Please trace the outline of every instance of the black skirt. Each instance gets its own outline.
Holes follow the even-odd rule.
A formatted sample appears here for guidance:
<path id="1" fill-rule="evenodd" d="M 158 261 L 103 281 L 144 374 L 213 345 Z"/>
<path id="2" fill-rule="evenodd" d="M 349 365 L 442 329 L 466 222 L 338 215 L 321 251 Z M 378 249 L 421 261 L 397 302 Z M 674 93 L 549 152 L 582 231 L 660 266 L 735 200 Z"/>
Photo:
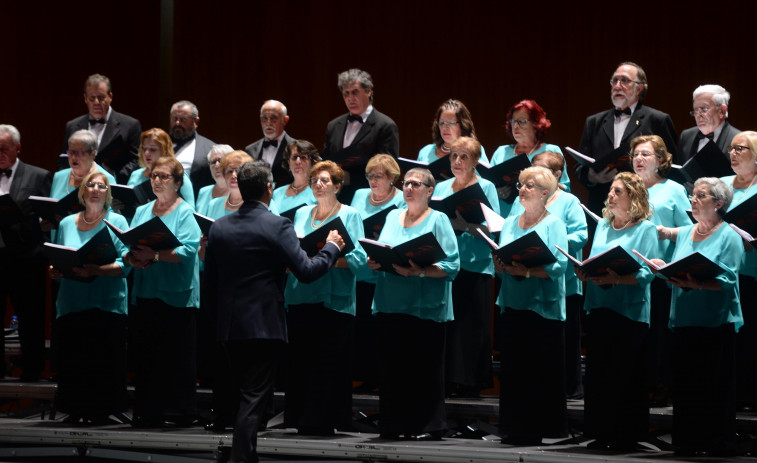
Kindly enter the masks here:
<path id="1" fill-rule="evenodd" d="M 351 429 L 352 409 L 352 386 L 351 361 L 354 325 L 354 316 L 329 309 L 321 303 L 315 304 L 302 304 L 289 306 L 287 318 L 289 341 L 289 351 L 287 385 L 285 400 L 285 426 L 301 429 L 308 429 L 329 432 L 335 429 L 346 430 Z"/>
<path id="2" fill-rule="evenodd" d="M 564 322 L 545 318 L 530 310 L 516 310 L 506 307 L 503 319 L 504 325 L 504 342 L 501 356 L 500 421 L 500 431 L 508 436 L 533 438 L 546 437 L 564 437 L 567 433 L 567 412 L 565 390 L 565 349 Z"/>
<path id="3" fill-rule="evenodd" d="M 157 419 L 164 419 L 186 423 L 196 416 L 196 315 L 199 309 L 193 308 L 171 306 L 159 299 L 144 299 L 138 298 L 136 306 L 131 308 L 129 319 L 131 348 L 135 367 L 134 383 L 135 387 L 135 402 L 134 411 L 135 417 L 149 421 Z"/>
<path id="4" fill-rule="evenodd" d="M 587 317 L 586 328 L 587 361 L 585 385 L 585 435 L 604 440 L 636 442 L 646 438 L 649 425 L 649 402 L 646 375 L 648 368 L 646 352 L 649 328 L 647 324 L 631 320 L 608 308 L 591 309 Z"/>
<path id="5" fill-rule="evenodd" d="M 445 324 L 408 315 L 379 313 L 376 317 L 379 369 L 379 428 L 381 433 L 409 435 L 444 431 L 447 427 L 444 395 Z"/>
<path id="6" fill-rule="evenodd" d="M 58 409 L 68 414 L 90 417 L 104 416 L 125 411 L 127 407 L 126 356 L 126 331 L 127 319 L 126 315 L 109 312 L 94 308 L 85 311 L 68 314 L 56 319 L 57 333 L 56 347 L 59 358 L 57 380 L 58 384 L 56 402 Z"/>

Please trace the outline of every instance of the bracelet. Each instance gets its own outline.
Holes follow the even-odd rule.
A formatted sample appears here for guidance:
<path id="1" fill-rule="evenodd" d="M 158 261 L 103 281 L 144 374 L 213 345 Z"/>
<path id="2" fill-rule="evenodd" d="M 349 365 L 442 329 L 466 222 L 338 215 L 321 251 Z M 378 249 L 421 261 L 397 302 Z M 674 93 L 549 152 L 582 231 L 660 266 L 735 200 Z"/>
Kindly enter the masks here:
<path id="1" fill-rule="evenodd" d="M 530 276 L 530 269 L 527 268 L 526 275 L 525 273 L 525 278 L 528 278 L 526 279 L 530 278 L 531 274 Z"/>

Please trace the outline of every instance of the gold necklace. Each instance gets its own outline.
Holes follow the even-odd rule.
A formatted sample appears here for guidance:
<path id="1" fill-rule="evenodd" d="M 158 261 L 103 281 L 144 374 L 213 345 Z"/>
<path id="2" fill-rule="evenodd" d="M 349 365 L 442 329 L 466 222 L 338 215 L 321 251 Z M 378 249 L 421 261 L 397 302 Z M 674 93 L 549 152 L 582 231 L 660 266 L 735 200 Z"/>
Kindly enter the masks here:
<path id="1" fill-rule="evenodd" d="M 708 231 L 703 233 L 699 231 L 700 222 L 695 227 L 695 232 L 700 236 L 706 236 L 710 234 L 719 226 L 721 222 L 718 222 L 718 223 L 712 226 Z"/>
<path id="2" fill-rule="evenodd" d="M 320 206 L 314 207 L 311 213 L 311 228 L 316 229 L 320 228 L 334 213 L 340 204 L 337 200 L 335 205 L 329 212 L 325 218 L 324 217 L 316 227 L 315 223 L 317 214 L 317 210 L 319 210 Z"/>
<path id="3" fill-rule="evenodd" d="M 293 190 L 296 196 L 299 192 L 303 190 L 308 184 L 307 183 L 304 185 L 300 187 L 295 187 L 293 182 L 289 185 L 289 189 Z"/>

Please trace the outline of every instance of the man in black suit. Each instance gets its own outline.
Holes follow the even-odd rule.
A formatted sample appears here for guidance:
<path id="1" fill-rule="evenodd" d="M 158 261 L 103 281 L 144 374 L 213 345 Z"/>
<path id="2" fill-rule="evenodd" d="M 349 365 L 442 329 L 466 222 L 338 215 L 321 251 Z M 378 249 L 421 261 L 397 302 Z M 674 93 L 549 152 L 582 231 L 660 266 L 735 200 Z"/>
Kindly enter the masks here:
<path id="1" fill-rule="evenodd" d="M 709 141 L 713 141 L 722 152 L 726 160 L 730 161 L 727 149 L 733 139 L 740 131 L 727 122 L 728 114 L 728 106 L 730 98 L 730 93 L 720 85 L 701 85 L 693 91 L 693 109 L 690 113 L 695 119 L 696 127 L 688 128 L 681 133 L 677 156 L 674 162 L 682 165 L 703 148 Z"/>
<path id="2" fill-rule="evenodd" d="M 120 184 L 126 184 L 132 171 L 139 167 L 138 150 L 140 144 L 141 126 L 139 121 L 127 115 L 119 113 L 112 109 L 111 105 L 113 97 L 111 83 L 108 77 L 98 74 L 93 74 L 86 79 L 84 89 L 84 100 L 88 108 L 88 114 L 69 121 L 66 125 L 63 147 L 61 152 L 66 154 L 68 147 L 68 140 L 73 133 L 79 130 L 90 130 L 98 136 L 98 150 L 95 162 L 112 174 Z M 69 167 L 67 155 L 61 154 L 58 160 L 57 169 L 61 170 Z"/>
<path id="3" fill-rule="evenodd" d="M 169 133 L 174 145 L 175 156 L 181 162 L 191 181 L 195 197 L 196 198 L 200 188 L 214 183 L 208 160 L 208 154 L 215 143 L 197 132 L 200 119 L 197 106 L 188 100 L 183 100 L 173 104 L 170 113 L 170 126 Z"/>
<path id="4" fill-rule="evenodd" d="M 22 355 L 21 359 L 22 381 L 38 381 L 44 366 L 45 326 L 46 260 L 42 252 L 42 243 L 46 240 L 39 226 L 39 218 L 32 210 L 28 200 L 29 196 L 49 196 L 52 178 L 48 171 L 21 162 L 18 158 L 21 150 L 20 135 L 17 129 L 10 125 L 0 125 L 0 195 L 9 195 L 21 211 L 20 217 L 10 222 L 4 219 L 0 225 L 0 320 L 4 320 L 7 302 L 9 297 L 19 321 L 19 335 Z M 5 352 L 4 332 L 0 337 L 0 352 Z M 5 367 L 0 370 L 0 377 L 4 377 Z"/>
<path id="5" fill-rule="evenodd" d="M 637 136 L 655 134 L 662 138 L 670 152 L 675 156 L 675 146 L 676 134 L 673 123 L 669 115 L 642 104 L 648 88 L 646 74 L 640 66 L 631 62 L 623 62 L 615 71 L 610 80 L 612 104 L 614 108 L 589 116 L 586 120 L 579 147 L 580 152 L 601 162 L 612 154 L 614 150 L 619 148 L 627 153 L 630 148 L 630 141 Z M 590 210 L 600 215 L 612 181 L 618 170 L 631 170 L 630 162 L 616 169 L 608 167 L 599 171 L 576 162 L 576 174 L 579 180 L 589 191 L 588 206 Z"/>
<path id="6" fill-rule="evenodd" d="M 369 158 L 379 153 L 392 155 L 396 158 L 399 154 L 399 145 L 398 128 L 392 119 L 376 110 L 372 105 L 374 93 L 374 86 L 370 74 L 359 69 L 351 69 L 338 74 L 338 87 L 349 112 L 334 119 L 328 124 L 325 144 L 322 159 L 332 160 L 339 163 L 345 171 L 345 179 L 338 199 L 348 205 L 356 189 L 366 187 L 368 183 L 364 176 L 364 169 Z M 348 147 L 350 151 L 342 151 Z"/>
<path id="7" fill-rule="evenodd" d="M 230 462 L 258 461 L 256 452 L 257 432 L 273 398 L 274 374 L 278 359 L 284 352 L 288 338 L 283 296 L 287 267 L 300 281 L 311 282 L 323 276 L 335 262 L 344 246 L 343 238 L 335 231 L 330 231 L 326 245 L 311 260 L 301 248 L 291 222 L 270 212 L 268 208 L 273 190 L 271 169 L 263 160 L 245 163 L 238 171 L 238 184 L 244 203 L 237 212 L 218 219 L 210 229 L 206 254 L 203 288 L 210 309 L 217 313 L 217 339 L 225 345 L 235 384 L 240 390 L 240 400 L 234 431 Z"/>
<path id="8" fill-rule="evenodd" d="M 245 150 L 253 159 L 266 161 L 271 167 L 275 183 L 280 186 L 291 183 L 292 177 L 288 169 L 283 167 L 282 163 L 287 145 L 295 140 L 284 131 L 289 119 L 286 108 L 282 102 L 274 100 L 268 100 L 262 106 L 260 112 L 260 121 L 264 137 L 246 147 Z"/>

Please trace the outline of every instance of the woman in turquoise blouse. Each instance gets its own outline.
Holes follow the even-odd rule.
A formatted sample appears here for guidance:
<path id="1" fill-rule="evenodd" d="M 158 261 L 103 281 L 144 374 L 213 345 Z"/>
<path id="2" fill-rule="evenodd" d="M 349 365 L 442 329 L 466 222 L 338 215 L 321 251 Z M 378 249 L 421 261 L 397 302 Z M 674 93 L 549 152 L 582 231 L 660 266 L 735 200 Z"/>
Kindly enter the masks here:
<path id="1" fill-rule="evenodd" d="M 544 110 L 533 100 L 522 100 L 509 109 L 506 116 L 505 128 L 508 135 L 514 139 L 517 143 L 509 145 L 503 145 L 497 148 L 491 158 L 491 165 L 499 164 L 518 155 L 527 155 L 530 161 L 537 154 L 546 151 L 551 151 L 562 155 L 560 148 L 555 145 L 548 144 L 543 142 L 544 137 L 551 124 L 547 118 Z M 500 208 L 503 216 L 507 216 L 512 204 L 506 202 L 503 198 L 507 198 L 510 194 L 509 187 L 503 187 L 498 190 L 501 200 Z M 559 180 L 562 189 L 570 192 L 570 181 L 566 170 L 563 171 Z"/>
<path id="2" fill-rule="evenodd" d="M 139 161 L 141 168 L 134 170 L 131 174 L 127 182 L 127 186 L 136 187 L 150 180 L 152 170 L 157 160 L 164 157 L 175 158 L 172 142 L 169 135 L 161 129 L 157 128 L 153 128 L 145 131 L 141 134 L 139 151 Z M 181 184 L 179 192 L 182 198 L 190 207 L 195 208 L 195 199 L 192 184 L 187 173 L 185 172 Z"/>
<path id="3" fill-rule="evenodd" d="M 569 399 L 583 399 L 581 328 L 581 314 L 583 307 L 583 284 L 578 278 L 570 265 L 566 270 L 565 280 L 566 294 L 566 323 L 565 327 L 566 349 L 566 394 Z M 579 261 L 583 260 L 583 249 L 588 239 L 588 231 L 586 216 L 577 197 L 559 188 L 554 193 L 547 202 L 546 209 L 565 223 L 568 240 L 568 252 Z M 546 168 L 559 180 L 565 167 L 562 155 L 549 151 L 534 155 L 531 165 Z M 510 216 L 517 216 L 523 213 L 523 206 L 516 200 L 510 211 Z"/>
<path id="4" fill-rule="evenodd" d="M 741 237 L 721 219 L 731 203 L 733 192 L 722 180 L 705 176 L 696 181 L 691 199 L 692 213 L 697 223 L 686 227 L 668 230 L 676 244 L 672 259 L 677 260 L 697 251 L 718 265 L 725 271 L 714 278 L 703 280 L 694 279 L 689 273 L 685 278 L 672 278 L 668 280 L 674 287 L 670 315 L 670 326 L 673 331 L 673 419 L 672 442 L 678 453 L 689 456 L 703 454 L 726 456 L 735 452 L 736 438 L 734 366 L 735 342 L 737 332 L 744 323 L 739 296 L 739 275 L 744 249 Z M 664 264 L 660 259 L 655 264 Z"/>
<path id="5" fill-rule="evenodd" d="M 417 156 L 418 161 L 430 163 L 449 155 L 451 143 L 461 136 L 477 138 L 471 115 L 466 106 L 460 100 L 449 99 L 440 105 L 437 110 L 432 125 L 432 143 L 421 148 Z M 479 156 L 483 161 L 488 162 L 485 150 L 481 146 Z"/>
<path id="6" fill-rule="evenodd" d="M 343 223 L 355 248 L 339 259 L 327 274 L 310 284 L 301 283 L 292 273 L 288 277 L 284 294 L 288 313 L 289 349 L 290 353 L 285 415 L 285 426 L 296 428 L 302 435 L 334 435 L 334 429 L 346 430 L 351 428 L 351 354 L 356 304 L 355 293 L 356 275 L 364 271 L 366 256 L 358 240 L 364 237 L 360 214 L 354 209 L 337 201 L 337 194 L 343 183 L 344 171 L 332 161 L 321 161 L 310 170 L 310 183 L 318 205 L 301 207 L 296 213 L 293 225 L 298 236 L 306 236 L 339 217 Z"/>
<path id="7" fill-rule="evenodd" d="M 378 154 L 370 158 L 366 166 L 366 177 L 370 186 L 356 191 L 351 204 L 359 213 L 364 223 L 364 235 L 370 239 L 378 239 L 384 223 L 375 224 L 371 227 L 365 225 L 365 220 L 388 209 L 395 208 L 407 208 L 401 191 L 394 186 L 400 175 L 400 168 L 395 159 L 387 154 Z M 375 288 L 376 278 L 374 272 L 368 271 L 358 276 L 356 287 L 355 342 L 353 360 L 353 380 L 362 382 L 355 391 L 368 392 L 375 390 L 378 379 L 376 353 L 375 323 L 371 312 Z"/>
<path id="8" fill-rule="evenodd" d="M 155 250 L 145 246 L 134 246 L 124 258 L 125 263 L 134 267 L 134 279 L 131 300 L 133 306 L 130 316 L 131 339 L 130 344 L 136 360 L 134 426 L 159 426 L 168 422 L 186 426 L 193 421 L 195 414 L 196 378 L 196 313 L 199 306 L 199 277 L 197 253 L 201 232 L 193 215 L 194 209 L 178 195 L 185 174 L 181 163 L 173 157 L 164 157 L 155 161 L 151 170 L 151 185 L 157 199 L 137 208 L 131 226 L 136 227 L 156 217 L 160 218 L 182 244 L 174 249 Z"/>
<path id="9" fill-rule="evenodd" d="M 516 260 L 508 264 L 495 257 L 494 262 L 498 273 L 502 273 L 502 283 L 496 303 L 502 308 L 504 327 L 504 342 L 501 358 L 500 387 L 500 431 L 507 437 L 501 442 L 512 445 L 539 445 L 544 437 L 562 437 L 567 432 L 567 417 L 565 388 L 565 274 L 568 259 L 555 247 L 568 248 L 566 227 L 561 219 L 546 209 L 546 203 L 557 189 L 557 180 L 549 170 L 542 167 L 529 167 L 521 172 L 518 185 L 520 202 L 524 209 L 522 214 L 507 218 L 500 234 L 500 246 L 507 244 L 535 230 L 555 258 L 553 263 L 528 268 Z"/>
<path id="10" fill-rule="evenodd" d="M 208 160 L 213 178 L 214 183 L 200 188 L 197 195 L 195 206 L 196 211 L 200 214 L 207 215 L 207 209 L 210 201 L 216 198 L 223 197 L 228 194 L 228 185 L 224 180 L 224 176 L 220 164 L 223 157 L 234 150 L 230 145 L 222 144 L 212 146 L 208 154 Z"/>
<path id="11" fill-rule="evenodd" d="M 295 208 L 305 205 L 315 205 L 317 202 L 314 196 L 313 191 L 309 183 L 311 167 L 321 160 L 318 151 L 312 143 L 304 140 L 296 140 L 287 145 L 284 156 L 283 166 L 292 174 L 293 180 L 291 184 L 280 186 L 274 190 L 270 206 L 271 211 L 280 215 L 285 214 L 290 217 L 294 216 Z"/>
<path id="12" fill-rule="evenodd" d="M 464 397 L 478 397 L 482 389 L 491 388 L 493 383 L 491 358 L 492 354 L 491 338 L 492 326 L 492 278 L 494 274 L 494 267 L 491 256 L 491 248 L 476 229 L 480 229 L 488 233 L 487 228 L 481 224 L 469 224 L 459 214 L 452 222 L 452 227 L 456 229 L 461 268 L 452 285 L 453 295 L 454 320 L 447 325 L 447 355 L 445 372 L 447 380 L 447 395 Z M 493 183 L 478 176 L 475 171 L 481 149 L 480 143 L 476 139 L 468 137 L 459 137 L 450 146 L 450 159 L 453 178 L 439 183 L 435 188 L 434 197 L 445 198 L 476 184 L 482 188 L 492 209 L 499 214 L 499 204 L 496 189 Z"/>
<path id="13" fill-rule="evenodd" d="M 744 252 L 739 277 L 741 304 L 745 325 L 739 332 L 736 341 L 736 366 L 737 406 L 748 411 L 757 409 L 757 280 L 757 251 L 753 248 Z M 757 193 L 757 132 L 748 131 L 737 134 L 733 139 L 729 151 L 731 166 L 736 175 L 721 178 L 724 182 L 733 189 L 733 198 L 729 211 Z"/>
<path id="14" fill-rule="evenodd" d="M 685 187 L 675 181 L 665 178 L 672 166 L 672 155 L 668 151 L 662 138 L 656 135 L 644 135 L 631 140 L 630 159 L 634 172 L 641 177 L 647 189 L 652 215 L 649 220 L 659 227 L 678 227 L 692 224 L 687 212 L 690 207 Z M 670 382 L 670 351 L 671 333 L 668 327 L 671 297 L 671 289 L 663 279 L 653 279 L 651 286 L 651 303 L 649 337 L 649 387 L 652 392 L 651 406 L 668 406 Z M 674 243 L 662 238 L 658 243 L 660 249 L 656 255 L 667 262 L 673 254 Z"/>
<path id="15" fill-rule="evenodd" d="M 379 382 L 379 430 L 383 439 L 399 439 L 401 435 L 413 440 L 439 440 L 447 427 L 444 397 L 445 330 L 446 322 L 453 320 L 452 296 L 452 283 L 460 268 L 457 241 L 449 220 L 445 214 L 429 208 L 428 203 L 434 191 L 435 181 L 429 170 L 416 168 L 407 171 L 403 184 L 403 196 L 408 209 L 398 209 L 390 212 L 378 240 L 395 246 L 430 232 L 435 236 L 446 255 L 445 259 L 426 267 L 421 267 L 412 262 L 410 267 L 393 266 L 398 275 L 382 271 L 377 272 L 373 311 L 376 321 Z M 375 271 L 381 266 L 376 261 L 369 260 L 368 266 Z"/>
<path id="16" fill-rule="evenodd" d="M 68 146 L 67 154 L 70 167 L 59 171 L 54 174 L 50 193 L 50 198 L 61 199 L 81 186 L 84 177 L 93 172 L 101 172 L 108 180 L 109 184 L 115 183 L 115 178 L 103 168 L 94 162 L 98 147 L 97 136 L 89 130 L 78 130 L 72 134 L 68 141 Z M 55 225 L 44 219 L 40 224 L 43 230 L 48 231 Z M 55 235 L 51 237 L 55 242 Z"/>
<path id="17" fill-rule="evenodd" d="M 588 278 L 583 272 L 576 270 L 577 277 L 587 282 L 584 307 L 587 313 L 585 327 L 587 351 L 585 387 L 585 435 L 597 439 L 589 446 L 598 450 L 631 450 L 647 436 L 649 421 L 646 348 L 650 315 L 650 285 L 654 275 L 643 265 L 635 272 L 621 276 L 609 268 L 607 274 Z M 617 174 L 612 184 L 603 211 L 604 218 L 596 225 L 590 257 L 619 245 L 639 263 L 640 259 L 631 252 L 635 249 L 646 257 L 653 258 L 658 255 L 657 228 L 648 219 L 651 215 L 647 190 L 641 177 L 633 173 L 625 172 Z"/>
<path id="18" fill-rule="evenodd" d="M 101 265 L 88 264 L 74 269 L 79 277 L 96 277 L 89 283 L 66 278 L 56 268 L 50 267 L 50 278 L 61 279 L 57 298 L 56 343 L 58 364 L 56 408 L 70 416 L 64 421 L 71 423 L 107 424 L 109 415 L 123 413 L 127 408 L 126 385 L 126 352 L 127 288 L 124 267 L 121 256 L 128 251 L 109 229 L 109 234 L 118 255 L 113 263 Z M 111 199 L 109 178 L 102 172 L 96 171 L 84 177 L 78 194 L 80 203 L 85 207 L 84 211 L 64 218 L 60 223 L 57 236 L 57 244 L 79 249 L 105 227 L 104 219 L 123 229 L 129 228 L 126 219 L 109 210 Z"/>

